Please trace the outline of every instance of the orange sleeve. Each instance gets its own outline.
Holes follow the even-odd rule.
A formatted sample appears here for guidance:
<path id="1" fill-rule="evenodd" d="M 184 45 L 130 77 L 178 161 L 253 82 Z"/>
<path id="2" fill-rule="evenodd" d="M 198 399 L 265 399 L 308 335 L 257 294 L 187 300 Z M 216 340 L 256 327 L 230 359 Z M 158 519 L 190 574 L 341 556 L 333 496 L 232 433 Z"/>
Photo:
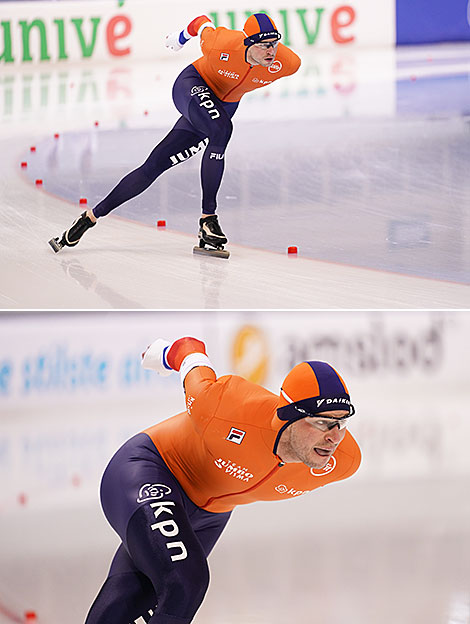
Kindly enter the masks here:
<path id="1" fill-rule="evenodd" d="M 228 377 L 217 378 L 213 370 L 207 367 L 202 366 L 193 369 L 189 372 L 185 379 L 186 410 L 198 432 L 202 433 L 216 414 L 220 404 L 226 386 L 225 381 Z"/>
<path id="2" fill-rule="evenodd" d="M 186 396 L 187 406 L 189 401 L 190 405 L 214 383 L 217 378 L 215 372 L 208 366 L 201 364 L 194 367 L 184 376 L 184 387 Z M 166 358 L 168 365 L 176 371 L 180 371 L 183 361 L 188 355 L 200 353 L 206 356 L 206 351 L 205 344 L 201 341 L 192 337 L 183 337 L 172 344 L 167 353 Z M 208 363 L 207 358 L 203 358 Z M 188 408 L 188 413 L 191 413 Z"/>
<path id="3" fill-rule="evenodd" d="M 288 74 L 286 75 L 291 75 L 297 72 L 300 67 L 301 63 L 301 60 L 299 56 L 289 48 L 287 48 L 287 49 L 289 53 L 289 67 Z"/>
<path id="4" fill-rule="evenodd" d="M 217 30 L 209 28 L 205 28 L 201 33 L 200 44 L 201 50 L 204 56 L 207 56 L 211 51 L 215 44 L 216 39 L 221 29 L 219 27 Z"/>

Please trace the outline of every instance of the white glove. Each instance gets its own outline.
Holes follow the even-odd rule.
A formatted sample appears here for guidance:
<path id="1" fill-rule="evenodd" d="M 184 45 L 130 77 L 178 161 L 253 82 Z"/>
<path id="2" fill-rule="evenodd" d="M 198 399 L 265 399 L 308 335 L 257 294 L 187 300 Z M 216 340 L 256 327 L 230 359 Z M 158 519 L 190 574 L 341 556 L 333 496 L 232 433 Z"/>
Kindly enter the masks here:
<path id="1" fill-rule="evenodd" d="M 165 39 L 165 47 L 175 52 L 181 50 L 184 44 L 180 44 L 180 37 L 181 31 L 177 31 L 179 32 L 174 32 L 167 35 Z"/>
<path id="2" fill-rule="evenodd" d="M 165 366 L 164 361 L 166 363 L 165 354 L 171 343 L 166 340 L 159 338 L 150 345 L 142 355 L 142 368 L 156 371 L 160 376 L 169 376 L 173 371 Z"/>

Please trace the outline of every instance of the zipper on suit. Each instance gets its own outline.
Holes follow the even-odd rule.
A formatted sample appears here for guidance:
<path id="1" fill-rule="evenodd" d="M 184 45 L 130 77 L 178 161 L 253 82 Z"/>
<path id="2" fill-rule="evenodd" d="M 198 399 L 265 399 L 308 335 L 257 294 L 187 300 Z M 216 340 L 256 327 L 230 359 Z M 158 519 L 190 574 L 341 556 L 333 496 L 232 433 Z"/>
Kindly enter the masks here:
<path id="1" fill-rule="evenodd" d="M 227 497 L 236 496 L 240 494 L 246 494 L 258 488 L 273 475 L 283 466 L 286 465 L 280 460 L 277 465 L 266 475 L 258 482 L 249 488 L 245 490 L 238 492 L 234 492 L 215 497 L 211 497 L 205 504 L 200 507 L 205 508 L 213 502 Z"/>
<path id="2" fill-rule="evenodd" d="M 253 66 L 249 66 L 248 70 L 245 75 L 240 82 L 236 85 L 226 94 L 225 93 L 224 99 L 228 97 L 233 91 L 241 86 L 253 68 Z"/>

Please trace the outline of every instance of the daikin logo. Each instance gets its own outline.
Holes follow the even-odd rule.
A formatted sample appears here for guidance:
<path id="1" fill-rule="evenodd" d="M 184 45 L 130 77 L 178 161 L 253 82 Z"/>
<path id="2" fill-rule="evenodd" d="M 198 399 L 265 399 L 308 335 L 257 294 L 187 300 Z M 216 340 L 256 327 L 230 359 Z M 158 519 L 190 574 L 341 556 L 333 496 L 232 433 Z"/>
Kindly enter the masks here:
<path id="1" fill-rule="evenodd" d="M 318 408 L 323 405 L 328 406 L 336 404 L 341 405 L 339 404 L 351 406 L 350 405 L 350 401 L 347 399 L 343 397 L 338 397 L 334 398 L 327 398 L 317 399 L 317 408 Z"/>

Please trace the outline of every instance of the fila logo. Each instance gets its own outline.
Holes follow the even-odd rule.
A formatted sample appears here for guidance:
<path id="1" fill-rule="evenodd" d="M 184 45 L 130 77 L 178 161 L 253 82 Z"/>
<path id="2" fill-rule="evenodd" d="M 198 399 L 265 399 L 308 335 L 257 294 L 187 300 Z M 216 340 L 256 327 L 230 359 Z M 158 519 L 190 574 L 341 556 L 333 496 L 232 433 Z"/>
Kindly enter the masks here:
<path id="1" fill-rule="evenodd" d="M 211 152 L 210 157 L 210 159 L 213 159 L 220 160 L 224 159 L 224 154 L 217 153 L 213 152 Z"/>
<path id="2" fill-rule="evenodd" d="M 227 53 L 222 52 L 220 56 L 220 60 L 224 61 L 228 61 L 229 59 L 229 54 Z"/>
<path id="3" fill-rule="evenodd" d="M 235 443 L 240 445 L 246 433 L 245 431 L 232 427 L 226 439 L 227 440 Z"/>

